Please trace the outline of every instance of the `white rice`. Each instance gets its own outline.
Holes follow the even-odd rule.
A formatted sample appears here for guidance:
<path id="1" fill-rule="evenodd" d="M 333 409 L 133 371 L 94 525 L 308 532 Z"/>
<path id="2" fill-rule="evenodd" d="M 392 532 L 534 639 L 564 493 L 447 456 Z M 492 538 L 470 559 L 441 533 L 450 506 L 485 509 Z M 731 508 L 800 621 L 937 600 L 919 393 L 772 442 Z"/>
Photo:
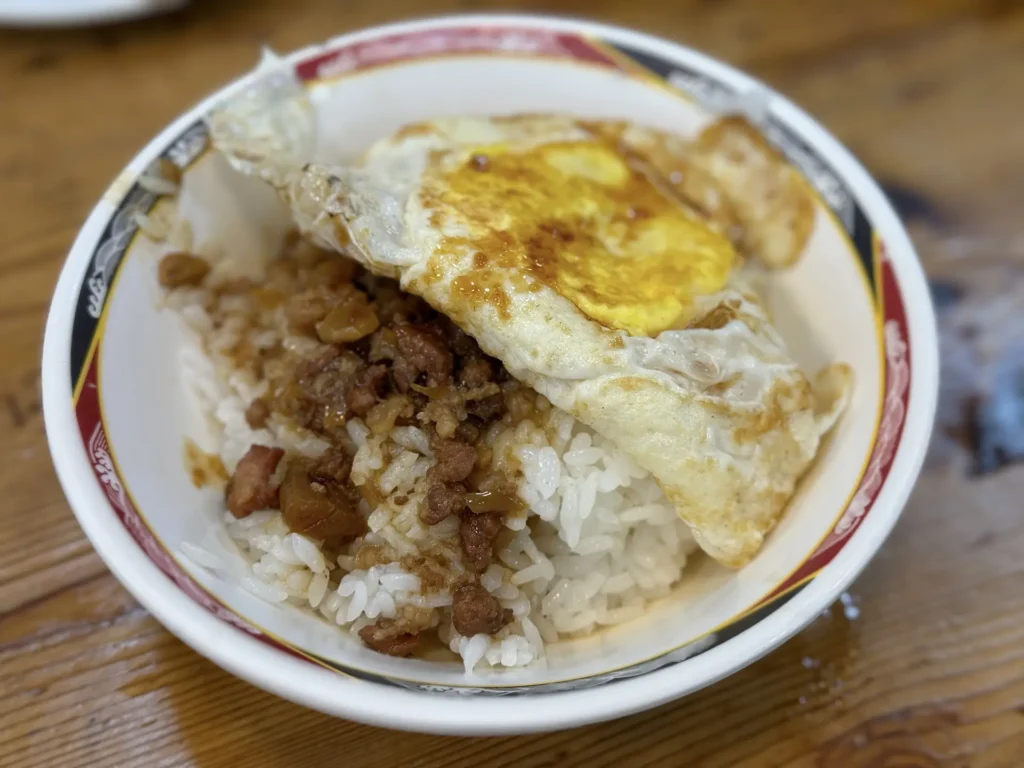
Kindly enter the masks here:
<path id="1" fill-rule="evenodd" d="M 177 194 L 179 188 L 177 184 L 160 176 L 149 173 L 138 176 L 138 182 L 141 187 L 147 191 L 160 196 L 172 196 Z"/>
<path id="2" fill-rule="evenodd" d="M 360 546 L 388 546 L 400 556 L 444 550 L 455 573 L 462 570 L 457 517 L 426 527 L 417 515 L 426 487 L 425 474 L 433 462 L 426 434 L 416 427 L 397 427 L 387 436 L 373 435 L 359 418 L 348 421 L 346 431 L 356 449 L 351 476 L 358 485 L 383 468 L 377 484 L 389 498 L 367 513 L 369 532 L 329 563 L 319 541 L 289 532 L 279 512 L 267 509 L 239 520 L 224 512 L 223 529 L 245 559 L 239 574 L 202 547 L 186 544 L 182 553 L 194 563 L 236 580 L 244 589 L 267 601 L 301 606 L 354 633 L 378 619 L 414 616 L 422 626 L 436 627 L 439 639 L 462 658 L 466 671 L 544 664 L 546 645 L 640 617 L 649 601 L 665 596 L 679 580 L 695 542 L 651 476 L 605 440 L 563 412 L 549 407 L 540 426 L 525 420 L 495 442 L 495 461 L 522 467 L 519 495 L 529 507 L 525 515 L 507 517 L 508 538 L 479 582 L 513 613 L 514 620 L 495 635 L 460 636 L 451 624 L 451 593 L 423 590 L 420 577 L 395 562 L 355 568 Z M 218 352 L 232 347 L 242 330 L 227 323 L 214 335 L 195 291 L 172 294 L 187 324 L 201 335 L 214 354 L 207 356 L 199 345 L 182 350 L 181 363 L 191 397 L 222 437 L 217 452 L 230 473 L 252 443 L 279 446 L 299 455 L 317 456 L 328 447 L 324 441 L 272 419 L 263 430 L 251 430 L 244 417 L 246 404 L 260 393 L 260 384 L 238 374 Z M 386 468 L 382 447 L 387 438 L 403 448 Z"/>

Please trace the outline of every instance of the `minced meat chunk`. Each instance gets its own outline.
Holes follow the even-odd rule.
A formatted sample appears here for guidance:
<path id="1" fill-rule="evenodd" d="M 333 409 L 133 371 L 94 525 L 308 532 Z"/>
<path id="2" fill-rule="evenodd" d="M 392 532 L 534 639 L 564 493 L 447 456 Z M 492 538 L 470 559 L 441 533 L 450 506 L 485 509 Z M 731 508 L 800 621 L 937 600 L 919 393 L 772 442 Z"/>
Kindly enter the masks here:
<path id="1" fill-rule="evenodd" d="M 418 646 L 419 638 L 417 634 L 401 631 L 394 620 L 383 618 L 378 620 L 375 624 L 366 626 L 359 630 L 358 634 L 367 646 L 378 652 L 393 656 L 404 657 L 409 656 Z"/>
<path id="2" fill-rule="evenodd" d="M 468 401 L 465 406 L 467 413 L 485 421 L 491 421 L 499 418 L 505 413 L 505 401 L 502 395 L 498 393 L 478 400 Z"/>
<path id="3" fill-rule="evenodd" d="M 358 373 L 364 368 L 365 364 L 357 354 L 348 350 L 339 352 L 336 348 L 328 347 L 298 365 L 292 381 L 275 395 L 275 409 L 294 420 L 302 426 L 320 432 L 343 425 L 347 416 L 347 396 Z"/>
<path id="4" fill-rule="evenodd" d="M 416 381 L 419 375 L 419 372 L 414 365 L 401 355 L 394 359 L 391 369 L 391 375 L 394 387 L 397 391 L 404 394 L 409 392 L 412 386 Z"/>
<path id="5" fill-rule="evenodd" d="M 524 419 L 528 418 L 536 412 L 536 397 L 529 391 L 519 386 L 507 387 L 504 395 L 506 411 L 511 415 L 512 424 L 517 424 Z"/>
<path id="6" fill-rule="evenodd" d="M 192 287 L 200 285 L 210 271 L 210 264 L 201 257 L 185 252 L 172 252 L 164 256 L 160 261 L 158 267 L 158 278 L 161 285 L 166 288 Z"/>
<path id="7" fill-rule="evenodd" d="M 459 531 L 460 535 L 460 541 L 467 565 L 474 572 L 481 573 L 487 569 L 491 562 L 493 554 L 493 544 L 503 525 L 502 514 L 495 512 L 480 513 L 464 512 L 462 518 Z"/>
<path id="8" fill-rule="evenodd" d="M 446 330 L 451 349 L 459 356 L 478 356 L 482 353 L 476 341 L 455 324 L 449 321 Z"/>
<path id="9" fill-rule="evenodd" d="M 377 313 L 382 326 L 393 325 L 419 315 L 426 306 L 424 302 L 416 296 L 403 292 L 396 281 L 371 275 L 367 275 L 359 281 L 372 297 L 377 308 Z"/>
<path id="10" fill-rule="evenodd" d="M 302 462 L 295 461 L 290 465 L 281 486 L 280 493 L 280 509 L 285 522 L 291 531 L 327 541 L 336 542 L 357 536 L 366 531 L 366 521 L 358 511 L 356 502 L 344 488 L 334 483 L 326 483 L 311 477 L 309 467 Z"/>
<path id="11" fill-rule="evenodd" d="M 448 484 L 438 483 L 430 487 L 426 495 L 425 502 L 420 509 L 420 519 L 431 526 L 441 522 L 453 514 L 460 514 L 466 505 L 466 487 L 458 483 Z"/>
<path id="12" fill-rule="evenodd" d="M 311 335 L 315 334 L 315 325 L 325 318 L 332 308 L 337 300 L 336 296 L 324 286 L 316 286 L 287 297 L 284 306 L 284 313 L 292 329 Z"/>
<path id="13" fill-rule="evenodd" d="M 419 421 L 426 424 L 432 423 L 438 436 L 442 438 L 449 438 L 454 435 L 459 425 L 458 415 L 450 404 L 437 400 L 426 402 L 420 410 L 418 416 Z"/>
<path id="14" fill-rule="evenodd" d="M 244 414 L 245 419 L 248 425 L 253 429 L 262 429 L 266 424 L 270 415 L 270 409 L 266 401 L 261 398 L 256 398 L 248 406 Z"/>
<path id="15" fill-rule="evenodd" d="M 353 290 L 347 295 L 322 318 L 315 326 L 317 336 L 325 343 L 340 344 L 355 342 L 376 331 L 379 326 L 379 321 L 365 293 Z"/>
<path id="16" fill-rule="evenodd" d="M 491 361 L 485 357 L 470 357 L 463 361 L 459 373 L 459 384 L 466 389 L 477 389 L 490 382 L 493 376 L 493 367 Z"/>
<path id="17" fill-rule="evenodd" d="M 347 351 L 339 354 L 332 349 L 327 349 L 319 356 L 303 363 L 296 373 L 296 382 L 303 393 L 317 404 L 331 404 L 344 403 L 347 393 L 364 364 L 357 354 Z"/>
<path id="18" fill-rule="evenodd" d="M 312 481 L 324 484 L 333 483 L 340 485 L 344 484 L 349 478 L 353 461 L 353 457 L 339 447 L 330 448 L 314 462 L 310 468 L 309 475 Z"/>
<path id="19" fill-rule="evenodd" d="M 470 419 L 459 423 L 453 435 L 457 440 L 474 445 L 480 437 L 481 431 L 479 424 Z"/>
<path id="20" fill-rule="evenodd" d="M 368 357 L 369 361 L 373 363 L 384 361 L 390 361 L 394 360 L 397 353 L 397 338 L 394 330 L 390 327 L 382 327 L 371 336 Z"/>
<path id="21" fill-rule="evenodd" d="M 351 389 L 346 398 L 346 404 L 349 411 L 358 416 L 364 416 L 378 401 L 378 397 L 370 387 L 357 387 Z"/>
<path id="22" fill-rule="evenodd" d="M 464 636 L 469 637 L 479 634 L 495 634 L 512 620 L 512 611 L 503 608 L 497 599 L 482 586 L 474 583 L 461 586 L 452 594 L 452 621 L 455 629 Z"/>
<path id="23" fill-rule="evenodd" d="M 415 406 L 412 399 L 407 395 L 392 395 L 386 400 L 376 405 L 368 411 L 365 417 L 366 426 L 375 434 L 386 435 L 390 433 L 399 419 L 408 420 L 415 414 Z"/>
<path id="24" fill-rule="evenodd" d="M 329 288 L 337 288 L 351 282 L 361 269 L 355 261 L 346 257 L 331 255 L 316 264 L 310 271 L 310 276 L 315 284 L 323 285 Z"/>
<path id="25" fill-rule="evenodd" d="M 386 365 L 376 364 L 370 366 L 359 373 L 356 377 L 352 387 L 347 396 L 346 401 L 348 409 L 353 413 L 359 416 L 363 416 L 377 403 L 380 398 L 387 380 L 388 373 Z"/>
<path id="26" fill-rule="evenodd" d="M 244 518 L 256 510 L 278 507 L 278 492 L 270 480 L 284 454 L 284 450 L 253 444 L 239 462 L 226 490 L 226 503 L 229 510 L 236 518 Z"/>
<path id="27" fill-rule="evenodd" d="M 450 379 L 453 366 L 453 356 L 444 337 L 429 327 L 405 324 L 394 327 L 400 357 L 420 373 L 425 374 L 426 386 L 436 387 L 446 383 Z"/>
<path id="28" fill-rule="evenodd" d="M 432 447 L 436 460 L 436 464 L 431 470 L 431 477 L 438 482 L 447 483 L 458 483 L 469 477 L 476 463 L 477 455 L 475 448 L 467 443 L 452 439 L 435 439 L 432 443 Z"/>

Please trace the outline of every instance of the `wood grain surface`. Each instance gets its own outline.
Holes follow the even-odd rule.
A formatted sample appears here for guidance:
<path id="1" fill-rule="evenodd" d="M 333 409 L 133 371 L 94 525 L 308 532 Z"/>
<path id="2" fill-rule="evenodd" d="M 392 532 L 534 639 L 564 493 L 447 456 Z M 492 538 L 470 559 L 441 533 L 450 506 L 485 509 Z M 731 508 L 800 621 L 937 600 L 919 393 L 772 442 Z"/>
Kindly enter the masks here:
<path id="1" fill-rule="evenodd" d="M 185 13 L 123 26 L 65 31 L 0 31 L 0 431 L 0 766 L 316 766 L 553 766 L 586 765 L 893 767 L 1024 765 L 1024 470 L 1024 353 L 1024 3 L 1013 0 L 738 0 L 521 2 L 520 10 L 586 15 L 649 30 L 696 46 L 760 76 L 821 119 L 883 182 L 911 225 L 939 300 L 943 333 L 942 417 L 926 472 L 891 539 L 841 604 L 762 662 L 683 701 L 613 723 L 539 736 L 474 740 L 401 734 L 331 719 L 279 700 L 224 673 L 173 638 L 117 584 L 82 535 L 55 480 L 41 425 L 38 368 L 43 320 L 58 270 L 86 213 L 125 162 L 172 117 L 253 63 L 261 43 L 286 51 L 354 27 L 448 10 L 488 10 L 502 6 L 487 2 L 265 0 L 249 2 L 195 0 Z"/>

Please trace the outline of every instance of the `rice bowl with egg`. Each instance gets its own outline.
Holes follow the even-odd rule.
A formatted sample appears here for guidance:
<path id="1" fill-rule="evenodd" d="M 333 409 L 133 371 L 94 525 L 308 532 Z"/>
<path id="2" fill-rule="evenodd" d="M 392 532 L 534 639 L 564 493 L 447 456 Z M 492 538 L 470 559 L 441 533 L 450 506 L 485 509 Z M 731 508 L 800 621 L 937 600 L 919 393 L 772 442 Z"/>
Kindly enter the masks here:
<path id="1" fill-rule="evenodd" d="M 343 717 L 396 727 L 454 733 L 518 732 L 591 722 L 665 702 L 726 675 L 778 644 L 835 598 L 876 549 L 897 516 L 921 458 L 934 397 L 934 337 L 924 285 L 911 247 L 884 198 L 859 165 L 811 119 L 773 93 L 768 116 L 770 135 L 822 193 L 806 257 L 758 288 L 797 361 L 809 372 L 840 359 L 857 372 L 853 400 L 757 556 L 735 574 L 694 550 L 669 597 L 646 604 L 643 617 L 580 639 L 568 634 L 545 646 L 545 659 L 511 670 L 479 663 L 468 681 L 456 656 L 397 659 L 367 650 L 359 638 L 312 610 L 257 598 L 239 585 L 252 566 L 225 531 L 223 491 L 210 490 L 229 473 L 219 457 L 223 433 L 216 419 L 201 419 L 203 402 L 179 402 L 184 371 L 196 382 L 218 381 L 212 357 L 177 330 L 181 318 L 156 291 L 156 260 L 169 250 L 190 250 L 211 262 L 265 263 L 277 255 L 288 225 L 277 202 L 227 176 L 217 157 L 203 150 L 207 132 L 197 122 L 226 97 L 254 84 L 252 74 L 174 123 L 135 158 L 88 219 L 62 275 L 48 324 L 43 379 L 47 431 L 63 486 L 84 529 L 113 572 L 172 632 L 228 670 L 279 695 Z M 419 22 L 349 35 L 287 59 L 317 99 L 317 115 L 345 128 L 318 146 L 318 157 L 352 159 L 375 139 L 439 114 L 570 111 L 593 118 L 627 118 L 692 137 L 707 120 L 687 101 L 628 73 L 589 43 L 592 37 L 697 77 L 680 86 L 703 101 L 702 78 L 745 93 L 764 86 L 680 46 L 611 27 L 550 19 L 480 17 Z M 170 215 L 172 206 L 140 192 L 166 159 L 182 170 L 179 218 Z M 234 383 L 217 382 L 206 402 L 233 397 Z M 831 186 L 806 161 L 823 162 L 834 171 Z M 552 58 L 506 53 L 528 43 Z M 373 68 L 385 54 L 409 58 L 393 67 Z M 371 96 L 396 89 L 406 97 L 394 103 Z M 180 469 L 183 442 L 189 442 L 187 469 Z M 69 352 L 73 405 L 67 405 Z M 138 229 L 155 237 L 129 239 Z M 446 59 L 449 41 L 460 53 Z M 354 73 L 340 77 L 342 60 Z"/>
<path id="2" fill-rule="evenodd" d="M 409 126 L 371 148 L 349 182 L 338 182 L 347 169 L 318 170 L 287 156 L 288 147 L 269 150 L 263 123 L 285 109 L 250 94 L 241 106 L 227 105 L 210 119 L 215 144 L 239 170 L 268 180 L 289 204 L 302 231 L 289 233 L 277 258 L 256 266 L 179 250 L 163 256 L 158 275 L 172 306 L 188 322 L 209 365 L 192 367 L 186 381 L 223 438 L 209 463 L 227 480 L 225 530 L 247 564 L 238 583 L 261 599 L 311 609 L 389 656 L 431 652 L 429 636 L 460 657 L 466 669 L 543 665 L 546 645 L 642 617 L 649 602 L 669 595 L 698 544 L 727 564 L 742 565 L 757 550 L 850 394 L 844 367 L 827 368 L 813 387 L 793 363 L 751 289 L 730 269 L 734 244 L 762 263 L 795 261 L 809 234 L 807 194 L 778 156 L 741 121 L 716 122 L 693 143 L 623 124 L 579 122 L 553 116 L 453 120 Z M 432 287 L 436 279 L 402 267 L 418 235 L 396 235 L 395 212 L 406 207 L 405 222 L 424 220 L 417 206 L 434 204 L 427 230 L 459 232 L 447 239 L 463 248 L 467 223 L 484 229 L 446 295 Z M 404 202 L 391 203 L 389 186 L 405 189 L 406 147 L 417 153 L 428 136 L 431 161 L 451 153 L 450 169 Z M 566 360 L 556 333 L 525 339 L 512 322 L 531 313 L 581 344 Z M 226 574 L 210 552 L 190 544 L 192 560 Z M 426 274 L 440 274 L 442 245 L 433 245 Z M 641 437 L 627 437 L 622 420 L 648 425 Z M 584 393 L 589 378 L 600 388 L 623 387 L 619 394 Z M 621 373 L 610 367 L 618 349 L 630 353 Z M 608 368 L 605 378 L 550 370 L 586 370 Z M 587 361 L 605 339 L 609 353 Z M 659 437 L 658 418 L 672 427 Z"/>

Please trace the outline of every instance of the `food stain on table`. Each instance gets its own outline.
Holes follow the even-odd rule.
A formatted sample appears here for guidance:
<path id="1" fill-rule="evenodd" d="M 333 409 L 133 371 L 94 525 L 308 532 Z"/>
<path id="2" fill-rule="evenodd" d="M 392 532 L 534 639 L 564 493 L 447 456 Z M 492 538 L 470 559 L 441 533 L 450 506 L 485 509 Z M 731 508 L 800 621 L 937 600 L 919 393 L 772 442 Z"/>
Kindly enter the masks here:
<path id="1" fill-rule="evenodd" d="M 950 458 L 956 444 L 970 455 L 969 471 L 976 475 L 989 474 L 1024 459 L 1024 339 L 1019 330 L 1019 317 L 1024 311 L 1024 269 L 1014 266 L 980 264 L 957 281 L 933 280 L 932 291 L 937 310 L 940 333 L 941 375 L 937 433 L 932 457 Z"/>
<path id="2" fill-rule="evenodd" d="M 821 748 L 816 763 L 816 768 L 939 768 L 943 765 L 950 765 L 942 755 L 927 745 L 940 734 L 961 723 L 960 718 L 955 711 L 938 707 L 921 706 L 905 709 L 873 718 L 849 730 Z"/>
<path id="3" fill-rule="evenodd" d="M 806 713 L 817 713 L 824 709 L 845 708 L 843 693 L 859 654 L 857 621 L 860 615 L 857 605 L 858 600 L 848 593 L 843 593 L 837 601 L 785 647 L 805 671 L 802 676 L 806 682 L 797 700 L 800 710 Z"/>

